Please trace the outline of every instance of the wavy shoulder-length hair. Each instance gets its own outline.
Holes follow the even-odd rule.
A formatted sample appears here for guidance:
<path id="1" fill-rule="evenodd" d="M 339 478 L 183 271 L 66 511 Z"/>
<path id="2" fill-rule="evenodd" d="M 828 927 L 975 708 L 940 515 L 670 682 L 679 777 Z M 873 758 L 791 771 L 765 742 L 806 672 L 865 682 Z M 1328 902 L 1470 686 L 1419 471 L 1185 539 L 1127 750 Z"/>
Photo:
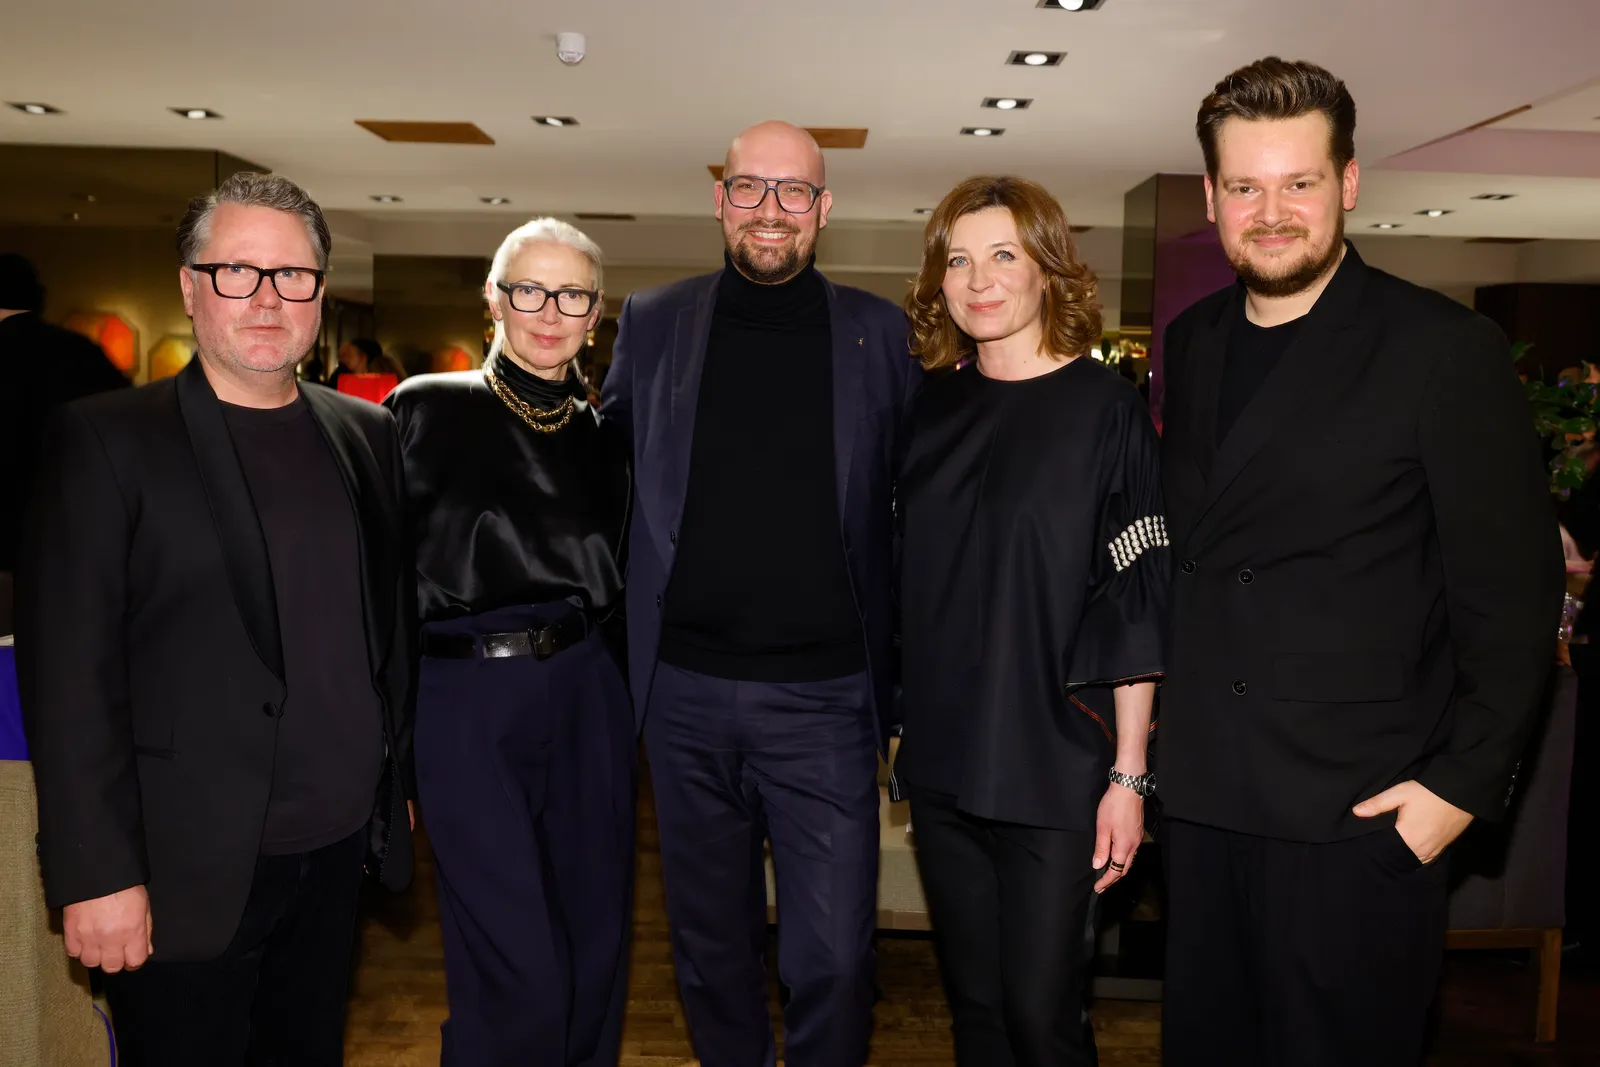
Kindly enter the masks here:
<path id="1" fill-rule="evenodd" d="M 977 343 L 951 320 L 941 289 L 948 267 L 950 238 L 954 224 L 960 217 L 998 206 L 1011 212 L 1024 251 L 1041 269 L 1046 281 L 1041 309 L 1044 352 L 1058 359 L 1083 354 L 1100 338 L 1102 325 L 1096 275 L 1078 258 L 1068 219 L 1056 199 L 1038 183 L 1015 176 L 976 176 L 961 183 L 943 198 L 926 225 L 922 265 L 904 305 L 910 321 L 912 349 L 928 372 L 951 367 L 975 352 Z"/>

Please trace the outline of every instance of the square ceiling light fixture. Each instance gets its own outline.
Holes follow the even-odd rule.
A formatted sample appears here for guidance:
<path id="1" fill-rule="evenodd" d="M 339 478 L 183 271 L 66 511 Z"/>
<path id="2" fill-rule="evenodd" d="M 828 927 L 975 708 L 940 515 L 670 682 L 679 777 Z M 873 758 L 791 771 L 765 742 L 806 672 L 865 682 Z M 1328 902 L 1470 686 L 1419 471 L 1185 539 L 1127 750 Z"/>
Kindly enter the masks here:
<path id="1" fill-rule="evenodd" d="M 1072 12 L 1094 10 L 1103 4 L 1104 0 L 1040 0 L 1037 6 L 1043 9 L 1061 10 Z"/>
<path id="2" fill-rule="evenodd" d="M 32 116 L 45 116 L 62 114 L 61 110 L 48 104 L 37 102 L 7 102 L 7 106 Z"/>
<path id="3" fill-rule="evenodd" d="M 1066 56 L 1066 52 L 1054 52 L 1038 50 L 1019 50 L 1011 53 L 1006 62 L 1010 65 L 1014 65 L 1034 67 L 1056 67 L 1060 65 Z"/>

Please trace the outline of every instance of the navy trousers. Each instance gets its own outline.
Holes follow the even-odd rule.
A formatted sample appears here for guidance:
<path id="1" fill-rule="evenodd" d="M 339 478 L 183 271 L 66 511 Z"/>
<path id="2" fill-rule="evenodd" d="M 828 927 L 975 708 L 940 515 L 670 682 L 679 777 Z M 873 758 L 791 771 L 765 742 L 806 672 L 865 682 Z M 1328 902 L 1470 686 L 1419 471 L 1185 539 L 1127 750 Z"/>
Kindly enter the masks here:
<path id="1" fill-rule="evenodd" d="M 613 1067 L 618 1060 L 626 994 L 633 863 L 635 739 L 631 706 L 619 669 L 597 633 L 543 661 L 534 657 L 422 659 L 414 740 L 419 796 L 436 863 L 449 1011 L 442 1029 L 442 1067 Z M 425 627 L 429 633 L 478 634 L 536 628 L 571 610 L 564 606 L 505 609 Z"/>
<path id="2" fill-rule="evenodd" d="M 781 684 L 721 680 L 662 665 L 657 668 L 644 727 L 659 820 L 664 881 L 678 981 L 694 1047 L 703 1067 L 774 1067 L 775 1053 L 763 958 L 767 922 L 762 840 L 769 837 L 776 875 L 780 978 L 791 994 L 785 1009 L 785 1061 L 788 1067 L 859 1067 L 866 1059 L 874 1003 L 876 891 L 879 845 L 876 735 L 866 674 L 831 681 Z"/>

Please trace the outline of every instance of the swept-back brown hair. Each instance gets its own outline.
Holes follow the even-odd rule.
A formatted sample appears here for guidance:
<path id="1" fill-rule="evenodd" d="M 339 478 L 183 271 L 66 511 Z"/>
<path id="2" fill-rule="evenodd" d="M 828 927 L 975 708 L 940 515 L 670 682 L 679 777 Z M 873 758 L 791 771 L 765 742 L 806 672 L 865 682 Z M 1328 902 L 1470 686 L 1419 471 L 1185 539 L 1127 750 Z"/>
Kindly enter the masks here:
<path id="1" fill-rule="evenodd" d="M 950 367 L 976 351 L 975 341 L 952 322 L 941 289 L 948 265 L 950 234 L 957 219 L 992 207 L 1006 208 L 1013 217 L 1023 249 L 1042 270 L 1046 283 L 1041 311 L 1045 352 L 1059 359 L 1082 354 L 1100 338 L 1102 324 L 1096 275 L 1079 260 L 1067 217 L 1055 198 L 1038 183 L 1014 176 L 977 176 L 960 183 L 944 197 L 927 223 L 921 268 L 904 305 L 911 323 L 911 348 L 928 371 Z"/>
<path id="2" fill-rule="evenodd" d="M 1318 111 L 1326 116 L 1331 130 L 1331 152 L 1337 178 L 1355 156 L 1356 106 L 1344 83 L 1323 67 L 1304 61 L 1287 61 L 1271 55 L 1239 69 L 1222 79 L 1202 102 L 1197 116 L 1196 129 L 1208 174 L 1214 182 L 1218 176 L 1217 139 L 1221 127 L 1230 117 L 1251 121 L 1292 119 Z"/>

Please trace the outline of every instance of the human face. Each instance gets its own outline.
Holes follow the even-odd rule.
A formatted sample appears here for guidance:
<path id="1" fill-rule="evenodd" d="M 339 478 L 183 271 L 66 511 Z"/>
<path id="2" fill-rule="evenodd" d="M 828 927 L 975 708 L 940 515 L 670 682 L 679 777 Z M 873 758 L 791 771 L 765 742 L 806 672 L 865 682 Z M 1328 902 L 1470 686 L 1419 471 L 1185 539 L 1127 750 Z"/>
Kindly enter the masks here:
<path id="1" fill-rule="evenodd" d="M 603 312 L 603 293 L 597 296 L 589 315 L 575 317 L 560 313 L 557 299 L 547 297 L 537 312 L 521 312 L 511 306 L 510 298 L 491 281 L 485 287 L 494 320 L 503 324 L 503 351 L 530 372 L 551 380 L 561 380 Z M 585 256 L 568 245 L 540 240 L 523 245 L 507 266 L 505 281 L 509 284 L 530 283 L 552 291 L 567 288 L 591 290 L 595 287 L 593 268 Z"/>
<path id="2" fill-rule="evenodd" d="M 1020 240 L 1013 214 L 1005 207 L 992 207 L 959 217 L 952 225 L 946 270 L 941 289 L 946 307 L 955 325 L 981 345 L 1002 340 L 1031 330 L 1041 331 L 1041 313 L 1045 280 L 1041 267 L 1028 254 Z"/>
<path id="3" fill-rule="evenodd" d="M 795 277 L 811 258 L 821 229 L 826 226 L 832 195 L 825 188 L 807 213 L 791 214 L 778 205 L 776 192 L 771 192 L 753 209 L 736 208 L 728 200 L 720 181 L 715 187 L 716 217 L 722 222 L 727 249 L 739 273 L 759 284 L 777 284 Z M 730 148 L 724 168 L 725 176 L 748 175 L 771 179 L 798 179 L 819 187 L 825 186 L 825 167 L 814 141 L 803 131 L 783 123 L 764 123 L 741 134 Z"/>
<path id="4" fill-rule="evenodd" d="M 191 317 L 200 356 L 236 375 L 289 376 L 314 345 L 320 326 L 322 292 L 309 302 L 282 301 L 269 278 L 264 276 L 254 296 L 241 300 L 218 296 L 208 275 L 180 267 L 180 280 L 186 312 Z M 271 208 L 224 203 L 212 214 L 209 239 L 194 261 L 201 263 L 247 263 L 270 270 L 285 267 L 317 268 L 318 262 L 307 228 L 297 215 Z"/>
<path id="5" fill-rule="evenodd" d="M 1332 158 L 1330 120 L 1319 111 L 1291 119 L 1253 121 L 1236 118 L 1226 120 L 1217 135 L 1217 178 L 1205 178 L 1209 219 L 1216 224 L 1223 248 L 1232 266 L 1251 292 L 1264 297 L 1287 297 L 1306 291 L 1323 279 L 1339 261 L 1343 251 L 1344 213 L 1356 207 L 1360 170 L 1353 160 L 1338 174 Z"/>
<path id="6" fill-rule="evenodd" d="M 368 371 L 366 354 L 353 344 L 347 342 L 338 349 L 337 356 L 339 363 L 347 372 L 356 373 L 364 373 Z"/>

